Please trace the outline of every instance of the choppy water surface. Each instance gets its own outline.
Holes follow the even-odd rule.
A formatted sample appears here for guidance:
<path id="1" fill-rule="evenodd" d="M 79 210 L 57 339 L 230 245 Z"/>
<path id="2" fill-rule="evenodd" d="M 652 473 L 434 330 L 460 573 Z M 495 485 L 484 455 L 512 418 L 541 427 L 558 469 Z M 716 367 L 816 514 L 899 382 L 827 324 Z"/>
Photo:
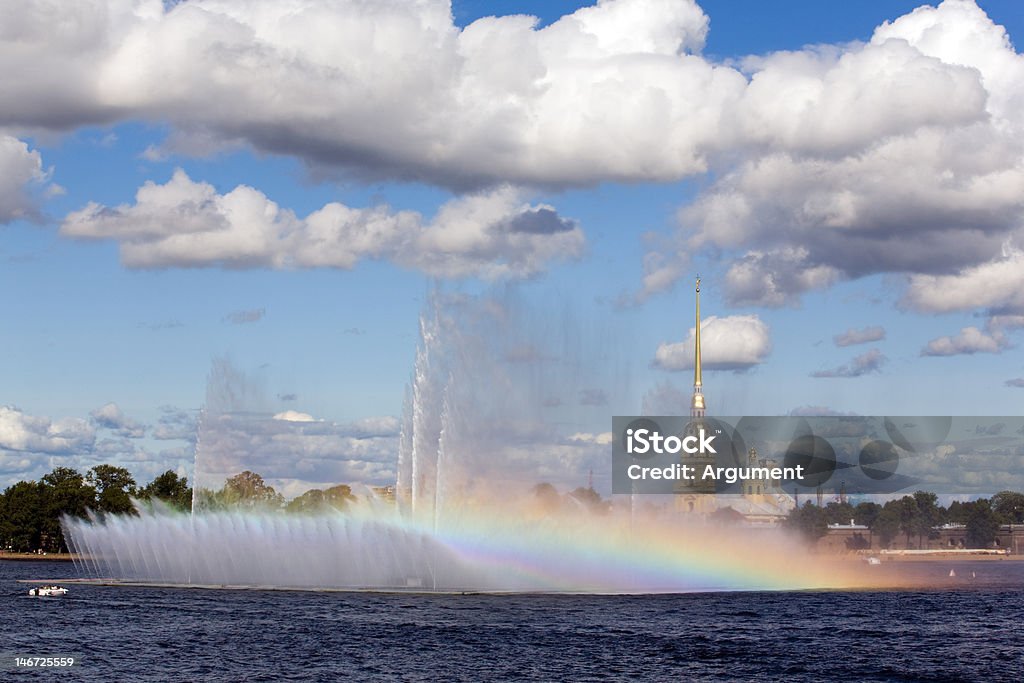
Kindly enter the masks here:
<path id="1" fill-rule="evenodd" d="M 0 592 L 3 596 L 0 649 L 4 656 L 77 656 L 81 664 L 58 675 L 62 680 L 219 681 L 329 680 L 598 680 L 668 679 L 685 680 L 1018 681 L 1024 679 L 1024 562 L 957 562 L 957 575 L 946 588 L 921 591 L 708 593 L 638 596 L 560 595 L 450 595 L 244 591 L 74 585 L 66 598 L 31 599 L 19 578 L 70 578 L 77 574 L 69 563 L 0 562 Z M 56 672 L 15 670 L 4 660 L 0 678 L 55 679 Z M 940 562 L 902 569 L 934 578 L 949 572 Z"/>

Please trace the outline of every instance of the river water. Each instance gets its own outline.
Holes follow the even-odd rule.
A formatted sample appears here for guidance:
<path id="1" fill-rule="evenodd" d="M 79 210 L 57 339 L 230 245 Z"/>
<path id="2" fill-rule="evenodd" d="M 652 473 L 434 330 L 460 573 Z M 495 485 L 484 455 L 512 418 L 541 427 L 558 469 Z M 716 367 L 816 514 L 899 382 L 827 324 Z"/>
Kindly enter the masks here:
<path id="1" fill-rule="evenodd" d="M 71 563 L 0 561 L 3 617 L 0 621 L 0 680 L 163 681 L 278 681 L 282 680 L 467 681 L 496 680 L 591 681 L 646 680 L 927 681 L 1024 681 L 1024 562 L 956 562 L 956 577 L 927 590 L 697 593 L 668 595 L 476 594 L 469 595 L 200 589 L 67 584 L 72 591 L 63 598 L 29 598 L 23 579 L 70 579 L 77 575 Z M 31 669 L 15 666 L 14 657 L 76 657 L 71 669 Z M 898 570 L 940 579 L 949 571 L 942 563 L 909 563 Z"/>

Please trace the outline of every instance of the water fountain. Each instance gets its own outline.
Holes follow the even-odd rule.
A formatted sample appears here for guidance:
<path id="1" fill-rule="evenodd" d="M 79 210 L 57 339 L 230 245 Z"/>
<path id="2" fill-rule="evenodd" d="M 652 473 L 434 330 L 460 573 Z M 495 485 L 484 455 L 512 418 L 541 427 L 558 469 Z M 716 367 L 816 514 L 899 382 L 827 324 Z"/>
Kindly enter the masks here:
<path id="1" fill-rule="evenodd" d="M 366 499 L 346 510 L 305 515 L 255 509 L 215 509 L 203 494 L 245 466 L 245 452 L 231 435 L 261 429 L 267 414 L 258 387 L 224 362 L 215 362 L 197 440 L 193 513 L 179 513 L 159 505 L 141 509 L 137 516 L 111 516 L 101 520 L 65 519 L 66 536 L 81 559 L 82 572 L 96 578 L 152 584 L 349 589 L 468 591 L 564 591 L 639 592 L 836 586 L 835 568 L 810 565 L 790 540 L 760 531 L 723 534 L 716 528 L 656 511 L 639 512 L 627 497 L 598 512 L 573 499 L 545 503 L 531 492 L 534 485 L 587 465 L 576 448 L 581 437 L 563 433 L 576 416 L 593 408 L 577 398 L 602 381 L 614 397 L 629 393 L 601 372 L 611 366 L 568 325 L 538 330 L 520 317 L 523 308 L 507 296 L 475 298 L 435 294 L 420 322 L 420 340 L 402 417 L 396 472 L 396 505 Z M 594 445 L 591 465 L 608 467 L 607 446 Z M 601 406 L 604 416 L 617 408 Z"/>

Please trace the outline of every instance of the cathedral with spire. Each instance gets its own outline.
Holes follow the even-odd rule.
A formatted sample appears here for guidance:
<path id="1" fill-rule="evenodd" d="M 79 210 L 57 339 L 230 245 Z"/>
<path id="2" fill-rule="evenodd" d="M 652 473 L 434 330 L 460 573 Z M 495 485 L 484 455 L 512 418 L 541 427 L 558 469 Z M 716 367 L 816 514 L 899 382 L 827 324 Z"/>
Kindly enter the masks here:
<path id="1" fill-rule="evenodd" d="M 794 499 L 782 490 L 780 481 L 767 479 L 742 480 L 739 494 L 716 495 L 714 481 L 693 480 L 677 482 L 675 489 L 676 509 L 683 512 L 704 515 L 725 513 L 757 525 L 772 525 L 780 523 L 796 505 Z M 714 428 L 712 419 L 706 417 L 706 403 L 703 391 L 701 341 L 700 291 L 701 279 L 698 275 L 695 289 L 694 380 L 690 411 L 690 418 L 683 436 L 697 435 L 702 429 L 706 432 L 712 432 Z M 681 464 L 695 468 L 689 471 L 702 472 L 707 465 L 716 466 L 714 454 L 684 454 L 681 458 Z M 775 467 L 776 463 L 772 460 L 759 458 L 756 448 L 750 448 L 747 454 L 747 462 L 741 464 L 751 467 Z"/>

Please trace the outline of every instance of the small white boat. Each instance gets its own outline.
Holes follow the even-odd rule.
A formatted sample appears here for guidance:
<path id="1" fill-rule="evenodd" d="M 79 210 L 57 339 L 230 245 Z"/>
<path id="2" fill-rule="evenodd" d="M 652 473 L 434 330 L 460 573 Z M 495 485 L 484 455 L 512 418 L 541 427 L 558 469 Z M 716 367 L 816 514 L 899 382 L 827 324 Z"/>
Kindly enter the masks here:
<path id="1" fill-rule="evenodd" d="M 957 576 L 955 570 L 953 569 L 951 569 L 949 573 L 949 577 L 955 577 Z"/>
<path id="2" fill-rule="evenodd" d="M 866 559 L 867 564 L 870 565 L 879 565 L 881 564 L 881 560 L 877 557 L 871 556 Z"/>
<path id="3" fill-rule="evenodd" d="M 32 588 L 29 591 L 29 595 L 32 596 L 46 597 L 51 596 L 62 596 L 68 594 L 68 589 L 55 585 L 49 585 Z"/>

